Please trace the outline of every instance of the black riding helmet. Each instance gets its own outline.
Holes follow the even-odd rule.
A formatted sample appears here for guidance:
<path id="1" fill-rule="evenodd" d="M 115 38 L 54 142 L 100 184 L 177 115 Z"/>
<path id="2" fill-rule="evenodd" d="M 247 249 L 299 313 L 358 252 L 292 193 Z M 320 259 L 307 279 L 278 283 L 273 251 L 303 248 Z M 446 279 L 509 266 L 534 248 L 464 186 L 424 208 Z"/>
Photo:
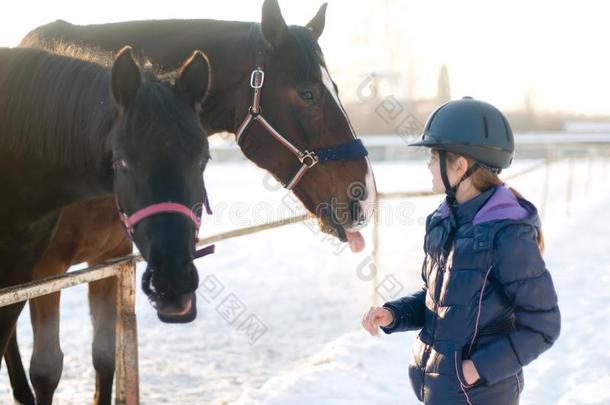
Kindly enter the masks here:
<path id="1" fill-rule="evenodd" d="M 464 97 L 463 99 L 447 102 L 433 112 L 427 122 L 420 140 L 408 146 L 423 146 L 439 150 L 441 173 L 447 194 L 451 201 L 455 202 L 455 193 L 459 184 L 475 172 L 479 167 L 497 173 L 510 166 L 514 155 L 514 140 L 512 131 L 506 118 L 497 108 L 486 102 L 475 100 L 471 97 Z M 452 187 L 448 180 L 446 172 L 446 152 L 451 152 L 463 156 L 471 158 L 475 161 L 456 185 Z"/>

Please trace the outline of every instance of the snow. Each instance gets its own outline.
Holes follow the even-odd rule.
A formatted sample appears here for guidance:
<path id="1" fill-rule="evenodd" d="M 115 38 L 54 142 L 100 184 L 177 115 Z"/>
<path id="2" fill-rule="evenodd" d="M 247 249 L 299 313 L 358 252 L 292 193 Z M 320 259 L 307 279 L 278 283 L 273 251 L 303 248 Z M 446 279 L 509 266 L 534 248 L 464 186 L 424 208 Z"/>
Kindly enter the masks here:
<path id="1" fill-rule="evenodd" d="M 200 273 L 199 317 L 188 325 L 163 325 L 139 288 L 137 295 L 141 404 L 189 403 L 196 404 L 416 404 L 406 373 L 413 333 L 371 337 L 358 326 L 374 295 L 377 302 L 412 291 L 420 286 L 419 269 L 422 257 L 421 244 L 424 217 L 440 203 L 440 196 L 386 201 L 382 203 L 380 265 L 376 270 L 370 261 L 372 226 L 363 231 L 368 245 L 364 252 L 355 254 L 301 223 L 217 244 L 217 253 L 197 262 Z M 610 202 L 610 188 L 588 178 L 607 179 L 607 167 L 600 162 L 576 161 L 573 166 L 573 190 L 569 207 L 566 203 L 570 165 L 564 161 L 551 166 L 547 198 L 543 200 L 545 169 L 540 169 L 510 183 L 543 210 L 547 250 L 545 258 L 557 286 L 564 323 L 562 334 L 556 346 L 527 368 L 523 404 L 610 404 L 610 353 L 604 344 L 610 328 L 607 295 L 610 290 L 610 251 L 607 247 L 610 231 L 598 213 Z M 205 221 L 201 237 L 221 231 L 274 220 L 293 214 L 291 198 L 249 162 L 214 163 L 206 170 L 206 180 L 216 214 Z M 88 403 L 93 396 L 94 374 L 90 359 L 91 334 L 85 286 L 66 290 L 62 296 L 61 340 L 65 356 L 63 375 L 56 394 L 56 404 Z M 430 179 L 422 162 L 373 162 L 379 191 L 417 190 L 430 188 Z M 32 339 L 27 308 L 17 325 L 25 363 L 31 354 Z M 0 374 L 0 403 L 11 403 L 11 394 L 5 367 Z M 536 162 L 520 160 L 511 171 L 516 172 Z M 253 335 L 245 322 L 257 323 L 263 333 Z M 237 303 L 241 311 L 235 315 L 226 310 L 228 303 Z M 387 289 L 390 280 L 396 288 Z"/>

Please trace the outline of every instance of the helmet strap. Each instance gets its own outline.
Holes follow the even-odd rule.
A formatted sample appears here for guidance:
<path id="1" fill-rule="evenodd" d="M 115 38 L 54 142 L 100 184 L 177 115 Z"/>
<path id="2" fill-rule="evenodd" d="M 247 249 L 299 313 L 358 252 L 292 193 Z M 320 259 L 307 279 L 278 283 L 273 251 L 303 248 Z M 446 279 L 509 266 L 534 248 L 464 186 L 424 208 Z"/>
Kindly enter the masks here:
<path id="1" fill-rule="evenodd" d="M 456 196 L 459 185 L 468 178 L 479 168 L 479 164 L 476 162 L 471 165 L 460 179 L 455 185 L 451 186 L 447 173 L 447 154 L 445 150 L 439 150 L 438 153 L 439 153 L 440 167 L 441 176 L 450 205 L 456 202 Z"/>
<path id="2" fill-rule="evenodd" d="M 445 260 L 446 261 L 452 248 L 456 230 L 456 206 L 455 208 L 457 190 L 460 184 L 474 173 L 479 167 L 478 163 L 475 163 L 470 166 L 455 186 L 451 186 L 447 173 L 447 163 L 448 163 L 446 150 L 438 150 L 441 176 L 445 188 L 445 192 L 447 196 L 447 205 L 449 212 L 450 227 L 449 234 L 443 248 Z"/>

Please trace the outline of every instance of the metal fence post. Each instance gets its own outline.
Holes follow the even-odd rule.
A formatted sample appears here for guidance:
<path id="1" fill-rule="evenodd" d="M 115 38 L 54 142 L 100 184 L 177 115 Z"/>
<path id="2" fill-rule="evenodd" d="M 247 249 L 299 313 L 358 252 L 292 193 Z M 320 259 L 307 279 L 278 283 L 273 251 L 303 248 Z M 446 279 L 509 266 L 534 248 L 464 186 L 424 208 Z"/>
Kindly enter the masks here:
<path id="1" fill-rule="evenodd" d="M 117 293 L 116 344 L 116 397 L 115 404 L 120 405 L 139 405 L 138 343 L 137 338 L 137 322 L 135 312 L 135 261 L 131 260 L 121 265 L 117 277 Z"/>

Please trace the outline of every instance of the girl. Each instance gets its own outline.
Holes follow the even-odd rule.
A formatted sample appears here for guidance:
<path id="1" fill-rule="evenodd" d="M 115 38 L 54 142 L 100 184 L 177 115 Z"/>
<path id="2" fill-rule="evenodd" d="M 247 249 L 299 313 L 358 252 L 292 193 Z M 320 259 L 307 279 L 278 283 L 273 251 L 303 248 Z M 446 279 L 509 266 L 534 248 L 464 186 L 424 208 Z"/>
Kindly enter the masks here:
<path id="1" fill-rule="evenodd" d="M 437 109 L 428 120 L 421 140 L 411 145 L 431 148 L 428 167 L 432 174 L 434 191 L 446 193 L 446 200 L 427 218 L 424 245 L 425 257 L 422 269 L 423 288 L 412 295 L 371 308 L 363 318 L 362 325 L 371 335 L 376 335 L 378 325 L 386 334 L 420 329 L 409 366 L 409 377 L 417 398 L 428 405 L 517 405 L 523 388 L 523 368 L 555 343 L 560 331 L 560 314 L 552 279 L 541 256 L 544 245 L 537 209 L 513 189 L 507 188 L 498 177 L 501 170 L 510 166 L 514 152 L 513 134 L 504 115 L 492 105 L 468 97 L 461 100 L 448 102 Z"/>

